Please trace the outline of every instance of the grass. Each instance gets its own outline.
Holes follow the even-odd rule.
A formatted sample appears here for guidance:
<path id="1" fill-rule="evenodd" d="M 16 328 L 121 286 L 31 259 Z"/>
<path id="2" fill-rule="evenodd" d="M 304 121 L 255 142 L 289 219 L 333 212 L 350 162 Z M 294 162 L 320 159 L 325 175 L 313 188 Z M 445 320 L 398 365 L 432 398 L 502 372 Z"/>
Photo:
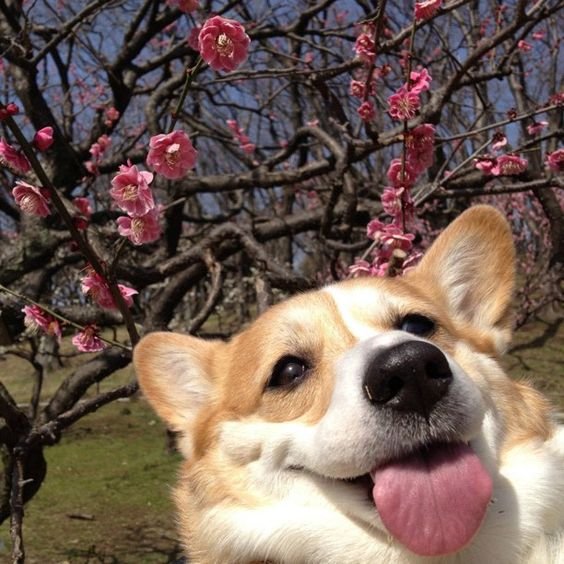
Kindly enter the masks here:
<path id="1" fill-rule="evenodd" d="M 516 332 L 508 354 L 503 359 L 504 368 L 512 377 L 526 380 L 548 396 L 559 410 L 564 413 L 564 318 L 560 315 L 553 315 L 542 319 L 538 319 Z"/>
<path id="2" fill-rule="evenodd" d="M 59 444 L 45 450 L 48 466 L 48 475 L 39 493 L 26 507 L 24 537 L 28 564 L 164 563 L 173 561 L 178 549 L 170 492 L 180 460 L 179 456 L 166 453 L 164 428 L 142 398 L 114 403 L 83 419 L 67 431 Z M 513 377 L 529 379 L 549 396 L 564 411 L 564 324 L 561 317 L 551 320 L 537 321 L 525 327 L 516 334 L 512 348 L 503 362 Z M 3 382 L 21 403 L 28 401 L 32 373 L 26 362 L 10 357 L 0 364 Z M 66 367 L 47 377 L 43 396 L 46 400 L 61 381 L 84 359 L 85 355 L 66 361 Z M 9 525 L 5 523 L 0 529 L 0 563 L 10 562 Z M 129 366 L 101 384 L 101 390 L 108 389 L 131 378 L 131 370 Z"/>
<path id="3" fill-rule="evenodd" d="M 26 507 L 24 526 L 24 539 L 28 563 L 44 564 L 69 562 L 138 563 L 166 563 L 175 553 L 177 547 L 170 492 L 180 457 L 165 453 L 164 429 L 143 400 L 120 402 L 108 406 L 82 420 L 65 434 L 59 445 L 45 450 L 48 466 L 48 476 L 40 491 Z M 9 529 L 6 522 L 0 530 L 0 562 L 9 562 Z"/>

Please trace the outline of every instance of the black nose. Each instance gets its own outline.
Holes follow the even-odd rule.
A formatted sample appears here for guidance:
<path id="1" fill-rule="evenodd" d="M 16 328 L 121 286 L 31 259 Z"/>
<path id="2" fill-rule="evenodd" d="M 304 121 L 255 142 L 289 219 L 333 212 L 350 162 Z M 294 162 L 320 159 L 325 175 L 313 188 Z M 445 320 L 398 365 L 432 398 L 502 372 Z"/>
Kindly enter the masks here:
<path id="1" fill-rule="evenodd" d="M 412 340 L 404 342 L 383 351 L 376 355 L 368 367 L 363 384 L 365 393 L 371 403 L 376 405 L 390 407 L 396 410 L 410 412 L 416 412 L 428 417 L 433 407 L 447 392 L 453 377 L 447 360 L 444 354 L 434 345 L 421 341 Z"/>

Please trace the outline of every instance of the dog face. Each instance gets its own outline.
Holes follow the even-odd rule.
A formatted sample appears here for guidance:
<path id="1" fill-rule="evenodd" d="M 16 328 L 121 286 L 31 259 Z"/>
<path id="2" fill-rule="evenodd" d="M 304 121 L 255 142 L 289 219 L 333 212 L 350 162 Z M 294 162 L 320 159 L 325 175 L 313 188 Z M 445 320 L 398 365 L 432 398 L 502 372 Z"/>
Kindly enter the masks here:
<path id="1" fill-rule="evenodd" d="M 517 562 L 534 544 L 533 537 L 558 528 L 562 519 L 558 505 L 546 492 L 538 505 L 542 480 L 560 484 L 558 465 L 563 462 L 561 440 L 551 421 L 548 403 L 534 389 L 507 379 L 495 359 L 508 344 L 510 329 L 509 311 L 514 275 L 514 252 L 508 225 L 499 213 L 485 205 L 469 209 L 445 230 L 413 272 L 401 278 L 365 278 L 350 280 L 295 297 L 271 308 L 227 344 L 168 333 L 151 333 L 136 347 L 134 360 L 141 386 L 148 400 L 171 427 L 181 433 L 181 448 L 186 458 L 176 496 L 184 545 L 195 562 L 418 562 L 420 556 L 459 562 Z M 542 476 L 525 487 L 520 465 L 524 462 Z M 534 458 L 532 445 L 542 445 L 542 458 Z"/>

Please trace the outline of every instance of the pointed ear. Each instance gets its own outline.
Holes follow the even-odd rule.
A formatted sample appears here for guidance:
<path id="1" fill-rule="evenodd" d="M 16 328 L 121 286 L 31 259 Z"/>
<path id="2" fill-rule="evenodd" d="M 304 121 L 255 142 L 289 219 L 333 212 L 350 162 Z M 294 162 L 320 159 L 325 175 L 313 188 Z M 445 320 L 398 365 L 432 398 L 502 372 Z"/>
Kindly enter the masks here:
<path id="1" fill-rule="evenodd" d="M 207 341 L 189 336 L 166 332 L 155 332 L 147 335 L 137 344 L 134 350 L 133 361 L 141 389 L 151 405 L 173 430 L 185 433 L 190 431 L 200 409 L 211 402 L 214 396 L 214 387 L 211 378 L 211 363 L 216 350 L 224 344 L 217 341 Z"/>
<path id="2" fill-rule="evenodd" d="M 451 315 L 456 319 L 469 323 L 482 330 L 498 329 L 496 341 L 499 349 L 503 348 L 509 340 L 511 325 L 509 310 L 514 285 L 515 267 L 515 252 L 510 228 L 504 216 L 492 207 L 483 205 L 478 205 L 464 212 L 443 232 L 430 248 L 413 274 L 421 284 L 429 288 L 438 288 L 449 309 Z"/>

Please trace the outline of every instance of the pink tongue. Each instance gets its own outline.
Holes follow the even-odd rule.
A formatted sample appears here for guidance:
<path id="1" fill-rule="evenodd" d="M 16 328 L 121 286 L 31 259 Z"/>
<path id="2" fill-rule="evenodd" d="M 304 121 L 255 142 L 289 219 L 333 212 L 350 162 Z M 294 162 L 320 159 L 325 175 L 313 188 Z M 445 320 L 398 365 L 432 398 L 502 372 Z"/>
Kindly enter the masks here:
<path id="1" fill-rule="evenodd" d="M 374 501 L 381 518 L 389 532 L 414 553 L 425 556 L 436 556 L 458 551 L 470 541 L 478 529 L 484 517 L 492 492 L 492 480 L 471 448 L 463 444 L 435 445 L 427 451 L 416 453 L 397 461 L 386 464 L 372 472 Z"/>

